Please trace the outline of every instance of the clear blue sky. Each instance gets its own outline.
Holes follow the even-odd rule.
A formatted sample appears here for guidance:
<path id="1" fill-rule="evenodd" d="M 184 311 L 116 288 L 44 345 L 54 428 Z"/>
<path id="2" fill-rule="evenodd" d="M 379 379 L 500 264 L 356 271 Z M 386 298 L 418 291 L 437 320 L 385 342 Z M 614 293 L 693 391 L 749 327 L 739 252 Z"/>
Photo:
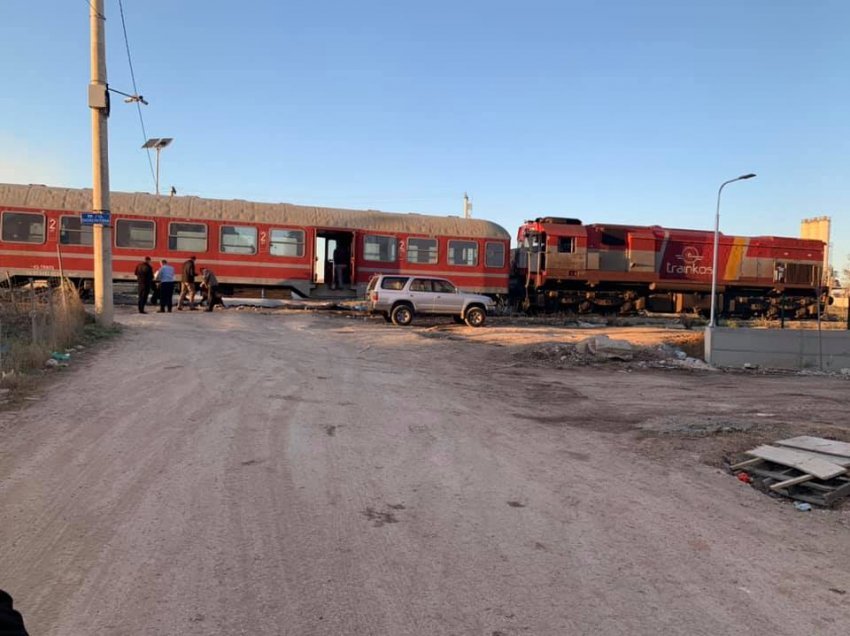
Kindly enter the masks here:
<path id="1" fill-rule="evenodd" d="M 585 220 L 711 229 L 717 188 L 723 180 L 751 171 L 759 177 L 724 189 L 721 226 L 725 233 L 798 235 L 801 217 L 831 215 L 837 266 L 850 251 L 850 3 L 846 0 L 588 0 L 270 1 L 124 0 L 125 14 L 138 87 L 151 104 L 143 109 L 148 136 L 173 136 L 176 142 L 162 154 L 162 189 L 175 185 L 181 194 L 460 215 L 464 190 L 472 195 L 475 216 L 494 220 L 514 234 L 521 220 L 544 214 L 578 217 Z M 0 181 L 88 187 L 91 182 L 89 113 L 86 103 L 89 63 L 88 0 L 3 0 L 0 11 L 1 58 L 0 139 L 6 151 L 0 159 Z M 117 191 L 153 191 L 153 180 L 135 107 L 115 99 L 110 120 L 111 185 Z M 132 91 L 117 0 L 107 0 L 108 75 L 112 87 Z"/>

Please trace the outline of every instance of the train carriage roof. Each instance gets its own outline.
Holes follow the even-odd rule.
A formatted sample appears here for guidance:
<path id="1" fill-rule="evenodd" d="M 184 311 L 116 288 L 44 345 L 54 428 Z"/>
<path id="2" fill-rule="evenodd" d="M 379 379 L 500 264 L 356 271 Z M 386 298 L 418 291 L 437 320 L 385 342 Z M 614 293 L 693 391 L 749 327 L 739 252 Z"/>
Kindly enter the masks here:
<path id="1" fill-rule="evenodd" d="M 481 219 L 467 219 L 456 217 L 382 212 L 375 210 L 354 210 L 295 205 L 286 203 L 271 204 L 246 201 L 209 199 L 191 196 L 160 196 L 143 193 L 126 193 L 111 191 L 110 196 L 111 211 L 116 214 L 171 218 L 184 218 L 236 222 L 278 224 L 292 226 L 367 230 L 377 232 L 451 236 L 510 240 L 510 234 L 498 224 Z M 92 190 L 30 185 L 0 184 L 0 202 L 2 206 L 79 212 L 91 210 Z"/>

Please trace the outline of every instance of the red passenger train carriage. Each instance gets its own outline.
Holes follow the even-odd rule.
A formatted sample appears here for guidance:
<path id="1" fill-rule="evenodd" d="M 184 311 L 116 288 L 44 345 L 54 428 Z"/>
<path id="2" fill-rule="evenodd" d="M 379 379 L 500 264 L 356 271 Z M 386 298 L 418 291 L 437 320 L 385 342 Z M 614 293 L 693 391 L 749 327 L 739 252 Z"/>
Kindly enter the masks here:
<path id="1" fill-rule="evenodd" d="M 111 192 L 111 213 L 113 275 L 115 280 L 134 280 L 133 269 L 145 256 L 179 263 L 195 254 L 199 267 L 210 266 L 226 291 L 239 288 L 286 289 L 304 297 L 323 295 L 331 283 L 332 256 L 337 246 L 349 257 L 344 286 L 351 292 L 361 293 L 371 276 L 378 273 L 424 274 L 450 277 L 461 289 L 495 295 L 508 293 L 510 235 L 501 227 L 485 220 L 249 202 Z M 81 224 L 81 213 L 91 209 L 91 190 L 0 184 L 0 275 L 26 279 L 61 267 L 66 277 L 84 281 L 93 278 L 92 228 Z"/>
<path id="2" fill-rule="evenodd" d="M 518 233 L 518 248 L 514 260 L 515 292 L 523 296 L 526 304 L 541 307 L 560 307 L 584 312 L 604 310 L 626 313 L 642 309 L 682 312 L 706 311 L 710 304 L 713 269 L 714 232 L 644 226 L 597 224 L 584 225 L 577 219 L 546 217 L 524 222 Z M 746 317 L 759 315 L 774 316 L 784 309 L 791 315 L 802 317 L 817 314 L 818 293 L 823 293 L 822 280 L 825 244 L 821 241 L 767 236 L 753 237 L 721 235 L 719 239 L 717 280 L 721 313 Z"/>

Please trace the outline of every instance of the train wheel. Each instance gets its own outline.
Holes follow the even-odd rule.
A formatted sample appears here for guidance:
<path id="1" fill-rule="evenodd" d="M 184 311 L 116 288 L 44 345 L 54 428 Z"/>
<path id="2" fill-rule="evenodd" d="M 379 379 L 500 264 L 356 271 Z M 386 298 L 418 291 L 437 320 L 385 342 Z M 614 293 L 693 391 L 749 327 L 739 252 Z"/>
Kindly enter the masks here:
<path id="1" fill-rule="evenodd" d="M 407 326 L 411 324 L 413 320 L 413 310 L 409 305 L 403 304 L 399 304 L 392 309 L 391 316 L 392 323 L 398 326 Z"/>

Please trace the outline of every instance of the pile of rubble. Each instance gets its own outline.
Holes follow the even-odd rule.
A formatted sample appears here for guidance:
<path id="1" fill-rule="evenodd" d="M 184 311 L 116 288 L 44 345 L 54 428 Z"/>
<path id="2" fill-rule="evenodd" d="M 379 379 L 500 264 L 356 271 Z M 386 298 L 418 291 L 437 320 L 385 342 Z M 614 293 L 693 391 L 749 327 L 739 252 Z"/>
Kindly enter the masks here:
<path id="1" fill-rule="evenodd" d="M 534 361 L 548 366 L 561 367 L 579 366 L 613 362 L 625 363 L 638 368 L 679 368 L 701 370 L 715 370 L 703 361 L 689 356 L 683 350 L 665 343 L 654 347 L 639 347 L 625 340 L 613 339 L 606 335 L 596 335 L 581 340 L 575 343 L 550 343 L 540 345 L 521 355 Z"/>

